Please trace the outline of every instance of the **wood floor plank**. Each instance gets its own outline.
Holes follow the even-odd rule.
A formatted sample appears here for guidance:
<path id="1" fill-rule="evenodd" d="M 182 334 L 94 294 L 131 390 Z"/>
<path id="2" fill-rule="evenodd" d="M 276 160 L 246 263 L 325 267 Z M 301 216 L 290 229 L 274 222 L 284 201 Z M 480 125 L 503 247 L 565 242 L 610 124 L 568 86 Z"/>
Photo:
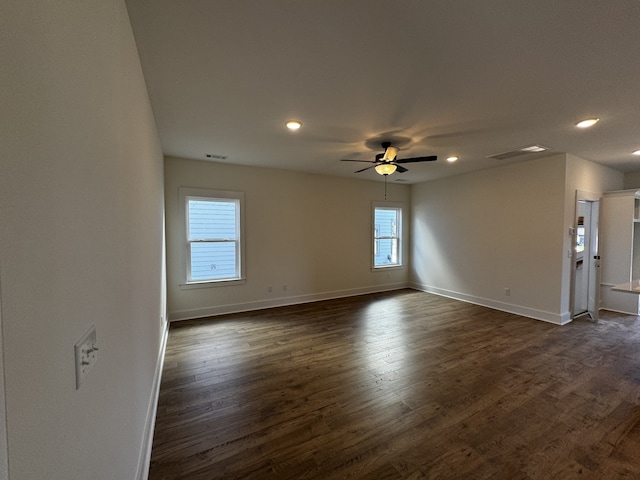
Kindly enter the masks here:
<path id="1" fill-rule="evenodd" d="M 279 479 L 506 479 L 510 480 L 640 478 L 640 318 L 605 312 L 597 325 L 582 318 L 562 327 L 412 290 L 397 291 L 183 322 L 171 326 L 164 363 L 149 476 L 150 480 Z"/>

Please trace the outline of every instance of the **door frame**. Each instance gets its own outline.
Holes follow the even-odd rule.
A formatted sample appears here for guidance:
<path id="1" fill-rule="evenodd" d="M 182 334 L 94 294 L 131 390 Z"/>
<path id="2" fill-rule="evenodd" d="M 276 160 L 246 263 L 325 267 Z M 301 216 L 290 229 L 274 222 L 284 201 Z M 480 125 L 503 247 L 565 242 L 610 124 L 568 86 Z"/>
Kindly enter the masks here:
<path id="1" fill-rule="evenodd" d="M 599 260 L 596 260 L 597 263 L 593 266 L 593 272 L 591 266 L 593 259 L 593 244 L 590 248 L 587 258 L 588 260 L 586 268 L 589 268 L 588 279 L 595 275 L 595 312 L 589 311 L 576 315 L 575 310 L 576 268 L 575 267 L 576 257 L 575 246 L 577 237 L 579 202 L 598 202 L 598 214 L 595 220 L 592 218 L 589 235 L 595 230 L 598 234 L 600 223 L 600 209 L 602 194 L 580 190 L 576 190 L 575 209 L 574 220 L 572 230 L 572 259 L 570 296 L 571 320 L 588 313 L 594 322 L 598 322 L 599 300 L 600 296 L 599 273 Z M 598 242 L 598 238 L 596 235 L 595 247 L 599 249 Z"/>

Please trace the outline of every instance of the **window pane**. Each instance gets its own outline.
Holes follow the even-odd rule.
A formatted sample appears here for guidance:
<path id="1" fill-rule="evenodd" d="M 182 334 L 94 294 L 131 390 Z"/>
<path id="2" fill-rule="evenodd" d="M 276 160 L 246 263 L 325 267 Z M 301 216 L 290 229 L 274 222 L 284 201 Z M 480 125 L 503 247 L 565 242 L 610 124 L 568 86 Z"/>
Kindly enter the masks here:
<path id="1" fill-rule="evenodd" d="M 238 278 L 239 276 L 236 270 L 236 242 L 217 242 L 213 243 L 201 242 L 201 243 L 191 243 L 191 280 L 214 280 L 232 278 Z"/>
<path id="2" fill-rule="evenodd" d="M 393 209 L 375 209 L 375 224 L 377 232 L 377 236 L 382 237 L 397 236 L 397 210 Z"/>
<path id="3" fill-rule="evenodd" d="M 377 241 L 377 250 L 376 254 L 374 258 L 374 266 L 393 265 L 398 264 L 398 239 L 381 239 Z"/>
<path id="4" fill-rule="evenodd" d="M 180 196 L 184 207 L 185 221 L 183 233 L 185 242 L 184 286 L 193 283 L 219 285 L 228 282 L 232 284 L 244 282 L 244 270 L 242 257 L 244 249 L 242 241 L 242 223 L 241 219 L 244 197 L 242 192 L 221 191 L 205 189 L 180 187 Z"/>
<path id="5" fill-rule="evenodd" d="M 188 202 L 188 236 L 189 240 L 200 239 L 237 239 L 236 217 L 237 207 L 237 203 L 233 201 L 222 201 L 218 200 L 212 201 L 200 199 L 190 199 Z"/>
<path id="6" fill-rule="evenodd" d="M 379 267 L 401 265 L 400 238 L 400 229 L 401 209 L 388 207 L 374 207 L 374 240 L 373 251 L 374 259 L 373 263 L 374 267 Z"/>

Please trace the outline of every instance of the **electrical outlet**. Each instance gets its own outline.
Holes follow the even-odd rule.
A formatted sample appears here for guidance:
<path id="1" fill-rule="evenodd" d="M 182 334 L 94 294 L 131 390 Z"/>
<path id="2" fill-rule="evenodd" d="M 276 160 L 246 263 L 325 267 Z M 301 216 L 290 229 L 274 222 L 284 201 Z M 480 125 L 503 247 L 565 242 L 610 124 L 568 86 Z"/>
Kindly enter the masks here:
<path id="1" fill-rule="evenodd" d="M 287 285 L 285 284 L 283 284 L 282 289 L 283 291 L 287 291 Z"/>
<path id="2" fill-rule="evenodd" d="M 268 286 L 268 293 L 272 293 L 272 286 Z"/>
<path id="3" fill-rule="evenodd" d="M 96 330 L 95 326 L 92 326 L 74 346 L 76 378 L 76 389 L 79 389 L 79 387 L 95 364 L 97 360 L 97 353 L 98 349 L 97 345 Z"/>
<path id="4" fill-rule="evenodd" d="M 511 293 L 510 288 L 509 289 L 508 287 L 504 289 L 504 292 L 505 296 L 510 296 Z"/>

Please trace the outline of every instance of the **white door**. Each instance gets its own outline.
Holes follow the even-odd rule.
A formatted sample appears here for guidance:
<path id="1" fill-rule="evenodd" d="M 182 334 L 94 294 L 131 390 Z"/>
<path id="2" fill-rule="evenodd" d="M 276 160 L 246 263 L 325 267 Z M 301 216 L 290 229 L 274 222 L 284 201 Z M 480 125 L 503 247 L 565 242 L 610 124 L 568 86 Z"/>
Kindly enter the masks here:
<path id="1" fill-rule="evenodd" d="M 600 222 L 599 208 L 600 206 L 600 200 L 587 202 L 591 205 L 591 216 L 589 264 L 588 283 L 588 312 L 593 321 L 597 323 L 599 319 L 601 274 L 600 265 L 601 259 L 599 253 L 599 245 L 598 238 Z"/>
<path id="2" fill-rule="evenodd" d="M 591 230 L 591 203 L 580 199 L 577 203 L 577 217 L 576 236 L 574 258 L 574 277 L 573 314 L 573 318 L 588 313 L 589 281 L 591 250 L 590 234 Z"/>
<path id="3" fill-rule="evenodd" d="M 594 322 L 598 322 L 600 303 L 600 267 L 599 244 L 600 208 L 600 199 L 598 194 L 587 192 L 578 191 L 576 197 L 576 218 L 574 263 L 573 278 L 573 294 L 572 319 L 588 314 Z"/>

